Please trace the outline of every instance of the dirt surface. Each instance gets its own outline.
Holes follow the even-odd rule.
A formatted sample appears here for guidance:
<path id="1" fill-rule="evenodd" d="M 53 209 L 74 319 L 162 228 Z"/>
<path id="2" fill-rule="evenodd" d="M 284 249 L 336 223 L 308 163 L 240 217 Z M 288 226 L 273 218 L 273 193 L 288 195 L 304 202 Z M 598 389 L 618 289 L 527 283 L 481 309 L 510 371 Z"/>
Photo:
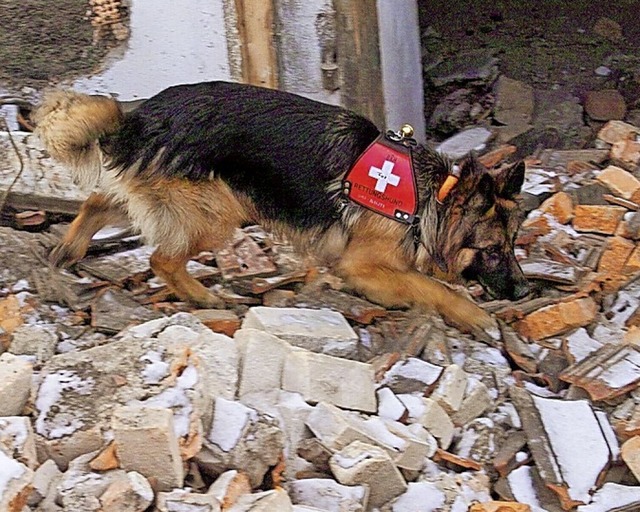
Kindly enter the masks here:
<path id="1" fill-rule="evenodd" d="M 419 1 L 421 29 L 426 68 L 437 62 L 443 61 L 463 51 L 485 49 L 499 59 L 500 73 L 543 90 L 564 90 L 581 98 L 587 91 L 608 88 L 617 88 L 628 101 L 638 99 L 640 68 L 640 26 L 637 22 L 637 2 L 630 0 L 607 2 L 548 0 L 535 2 L 472 0 L 457 3 L 446 0 Z M 440 98 L 450 91 L 435 88 L 426 80 L 425 89 L 428 117 Z M 595 71 L 603 66 L 612 71 L 606 77 Z"/>
<path id="2" fill-rule="evenodd" d="M 89 5 L 87 0 L 59 0 L 54 3 L 40 0 L 0 0 L 0 80 L 6 86 L 19 89 L 25 86 L 39 88 L 66 77 L 74 76 L 92 71 L 108 49 L 103 45 L 93 45 L 93 31 L 88 14 Z"/>

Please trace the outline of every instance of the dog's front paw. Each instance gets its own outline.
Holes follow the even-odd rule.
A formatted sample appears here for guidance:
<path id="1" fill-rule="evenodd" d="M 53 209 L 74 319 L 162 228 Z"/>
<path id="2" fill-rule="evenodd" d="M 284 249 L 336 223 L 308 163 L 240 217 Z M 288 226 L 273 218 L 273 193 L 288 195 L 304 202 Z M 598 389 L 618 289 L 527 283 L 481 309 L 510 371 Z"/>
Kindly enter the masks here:
<path id="1" fill-rule="evenodd" d="M 189 302 L 198 308 L 203 309 L 224 309 L 225 305 L 224 301 L 220 298 L 209 292 L 205 294 L 199 294 L 195 296 L 193 295 L 188 298 Z"/>
<path id="2" fill-rule="evenodd" d="M 62 243 L 54 248 L 49 254 L 48 258 L 51 264 L 56 267 L 65 268 L 70 266 L 84 257 L 86 251 L 72 244 Z"/>

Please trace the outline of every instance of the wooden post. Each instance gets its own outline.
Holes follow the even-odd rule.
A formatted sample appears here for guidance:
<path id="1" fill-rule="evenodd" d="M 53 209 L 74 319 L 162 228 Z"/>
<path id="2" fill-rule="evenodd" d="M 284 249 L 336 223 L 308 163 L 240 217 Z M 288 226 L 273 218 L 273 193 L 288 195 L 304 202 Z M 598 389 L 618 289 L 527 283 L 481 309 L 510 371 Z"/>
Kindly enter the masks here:
<path id="1" fill-rule="evenodd" d="M 241 43 L 242 65 L 242 78 L 245 83 L 273 88 L 278 88 L 277 58 L 274 40 L 274 9 L 272 0 L 235 0 L 238 23 L 238 27 Z"/>
<path id="2" fill-rule="evenodd" d="M 381 129 L 385 129 L 385 113 L 379 40 L 378 21 L 376 0 L 334 0 L 336 11 L 337 56 L 338 66 L 342 74 L 341 93 L 343 105 L 369 118 Z"/>

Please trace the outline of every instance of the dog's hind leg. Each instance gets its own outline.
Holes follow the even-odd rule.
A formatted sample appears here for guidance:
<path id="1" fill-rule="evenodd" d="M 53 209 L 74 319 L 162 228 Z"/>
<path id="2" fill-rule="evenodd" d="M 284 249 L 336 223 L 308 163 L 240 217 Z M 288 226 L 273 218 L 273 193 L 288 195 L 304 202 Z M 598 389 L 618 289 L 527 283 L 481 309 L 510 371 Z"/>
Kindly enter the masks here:
<path id="1" fill-rule="evenodd" d="M 54 248 L 49 255 L 49 259 L 53 265 L 63 267 L 71 265 L 84 257 L 90 244 L 92 237 L 101 229 L 107 225 L 117 225 L 126 222 L 127 215 L 123 207 L 104 194 L 92 193 L 81 206 L 79 214 L 71 224 L 61 243 Z"/>

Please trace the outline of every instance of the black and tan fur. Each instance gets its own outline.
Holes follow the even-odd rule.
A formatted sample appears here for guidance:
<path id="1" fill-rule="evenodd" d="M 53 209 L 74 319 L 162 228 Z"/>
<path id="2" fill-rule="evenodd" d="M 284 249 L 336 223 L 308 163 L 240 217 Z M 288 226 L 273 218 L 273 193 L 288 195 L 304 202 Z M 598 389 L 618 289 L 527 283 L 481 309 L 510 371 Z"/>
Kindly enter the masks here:
<path id="1" fill-rule="evenodd" d="M 492 327 L 492 318 L 473 303 L 431 276 L 446 280 L 477 279 L 496 297 L 515 299 L 527 294 L 528 287 L 513 254 L 513 241 L 520 222 L 516 200 L 525 175 L 522 163 L 491 173 L 471 159 L 463 163 L 460 181 L 441 205 L 434 198 L 453 163 L 421 145 L 413 151 L 419 191 L 420 239 L 416 242 L 413 228 L 344 201 L 340 194 L 342 177 L 380 132 L 370 121 L 349 111 L 282 92 L 226 82 L 212 82 L 168 88 L 146 102 L 135 111 L 124 115 L 114 100 L 70 92 L 58 92 L 48 95 L 34 117 L 39 135 L 53 157 L 70 166 L 76 179 L 86 187 L 97 187 L 82 208 L 63 241 L 50 255 L 56 265 L 68 265 L 84 257 L 90 240 L 97 230 L 126 216 L 156 249 L 151 258 L 152 269 L 182 298 L 202 307 L 220 306 L 220 301 L 186 272 L 186 262 L 201 251 L 220 249 L 237 227 L 254 221 L 287 237 L 301 250 L 311 253 L 319 263 L 330 265 L 352 289 L 383 305 L 390 307 L 415 307 L 438 311 L 455 324 L 469 330 Z"/>

